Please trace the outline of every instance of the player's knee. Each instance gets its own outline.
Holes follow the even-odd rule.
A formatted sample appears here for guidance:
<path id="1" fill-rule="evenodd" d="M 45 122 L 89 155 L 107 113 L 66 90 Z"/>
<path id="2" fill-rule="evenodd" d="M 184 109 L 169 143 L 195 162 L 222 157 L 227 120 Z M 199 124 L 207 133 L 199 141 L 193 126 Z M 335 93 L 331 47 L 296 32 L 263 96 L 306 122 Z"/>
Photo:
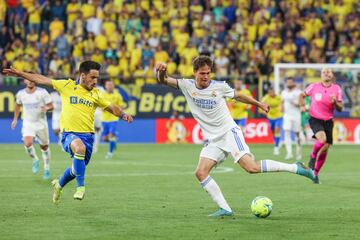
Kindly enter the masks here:
<path id="1" fill-rule="evenodd" d="M 84 144 L 79 144 L 74 147 L 74 152 L 80 154 L 85 154 L 86 148 Z"/>
<path id="2" fill-rule="evenodd" d="M 317 140 L 322 144 L 326 144 L 327 138 L 326 140 L 326 136 L 322 137 L 321 137 Z"/>
<path id="3" fill-rule="evenodd" d="M 46 151 L 48 149 L 48 145 L 40 145 L 41 150 Z"/>
<path id="4" fill-rule="evenodd" d="M 24 146 L 28 148 L 32 146 L 32 142 L 24 142 Z"/>
<path id="5" fill-rule="evenodd" d="M 196 178 L 200 181 L 204 180 L 208 175 L 208 172 L 207 172 L 202 169 L 196 169 L 195 174 Z"/>

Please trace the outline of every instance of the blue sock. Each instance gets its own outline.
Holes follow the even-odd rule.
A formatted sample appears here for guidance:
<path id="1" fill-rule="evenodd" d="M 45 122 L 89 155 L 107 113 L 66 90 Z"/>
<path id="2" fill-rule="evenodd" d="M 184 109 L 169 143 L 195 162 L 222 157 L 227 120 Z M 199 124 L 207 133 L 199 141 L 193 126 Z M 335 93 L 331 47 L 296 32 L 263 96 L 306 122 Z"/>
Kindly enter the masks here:
<path id="1" fill-rule="evenodd" d="M 73 158 L 73 164 L 74 170 L 76 174 L 76 178 L 77 184 L 78 187 L 83 186 L 84 186 L 85 171 L 86 167 L 85 162 L 84 160 L 85 156 L 80 154 L 75 154 Z"/>
<path id="2" fill-rule="evenodd" d="M 68 182 L 69 182 L 75 178 L 75 174 L 74 176 L 72 172 L 71 173 L 71 169 L 70 167 L 66 169 L 63 175 L 59 180 L 59 183 L 62 189 Z"/>
<path id="3" fill-rule="evenodd" d="M 109 152 L 112 153 L 116 148 L 116 141 L 111 140 L 109 143 Z"/>
<path id="4" fill-rule="evenodd" d="M 113 152 L 116 148 L 116 136 L 111 136 L 109 140 L 110 141 L 109 144 L 109 152 L 112 153 L 113 153 Z"/>
<path id="5" fill-rule="evenodd" d="M 278 136 L 274 138 L 276 148 L 277 147 L 279 146 L 280 138 L 280 137 Z"/>

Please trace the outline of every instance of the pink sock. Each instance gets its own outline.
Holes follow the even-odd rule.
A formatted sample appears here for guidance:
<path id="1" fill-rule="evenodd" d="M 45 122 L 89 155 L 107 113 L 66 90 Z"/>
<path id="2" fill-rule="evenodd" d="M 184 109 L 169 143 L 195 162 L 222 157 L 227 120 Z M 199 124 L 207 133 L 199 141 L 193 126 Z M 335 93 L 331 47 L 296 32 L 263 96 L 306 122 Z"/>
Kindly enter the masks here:
<path id="1" fill-rule="evenodd" d="M 313 151 L 310 156 L 312 157 L 310 158 L 316 159 L 317 154 L 320 149 L 324 146 L 324 143 L 322 143 L 317 140 L 315 141 L 317 142 L 315 142 L 313 147 Z"/>
<path id="2" fill-rule="evenodd" d="M 327 153 L 328 152 L 324 152 L 320 154 L 319 154 L 318 158 L 316 162 L 314 172 L 317 177 L 319 175 L 317 174 L 321 171 L 320 170 L 325 162 L 326 161 Z"/>

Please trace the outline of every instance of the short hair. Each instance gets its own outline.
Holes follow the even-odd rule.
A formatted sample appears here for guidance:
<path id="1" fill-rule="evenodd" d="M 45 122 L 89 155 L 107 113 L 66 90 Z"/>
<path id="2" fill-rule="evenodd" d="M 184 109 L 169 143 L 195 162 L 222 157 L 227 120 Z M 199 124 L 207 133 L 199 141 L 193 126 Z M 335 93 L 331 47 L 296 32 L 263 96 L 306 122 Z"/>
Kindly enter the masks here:
<path id="1" fill-rule="evenodd" d="M 290 76 L 286 78 L 286 82 L 288 80 L 293 80 L 294 82 L 294 77 Z"/>
<path id="2" fill-rule="evenodd" d="M 80 74 L 83 73 L 87 74 L 88 73 L 92 70 L 97 70 L 99 71 L 101 67 L 102 66 L 98 63 L 90 60 L 89 61 L 85 61 L 80 64 L 79 70 Z"/>
<path id="3" fill-rule="evenodd" d="M 197 57 L 193 60 L 193 69 L 195 72 L 201 68 L 201 67 L 208 66 L 212 69 L 211 70 L 213 69 L 213 63 L 212 59 L 208 56 L 204 55 L 201 55 Z"/>

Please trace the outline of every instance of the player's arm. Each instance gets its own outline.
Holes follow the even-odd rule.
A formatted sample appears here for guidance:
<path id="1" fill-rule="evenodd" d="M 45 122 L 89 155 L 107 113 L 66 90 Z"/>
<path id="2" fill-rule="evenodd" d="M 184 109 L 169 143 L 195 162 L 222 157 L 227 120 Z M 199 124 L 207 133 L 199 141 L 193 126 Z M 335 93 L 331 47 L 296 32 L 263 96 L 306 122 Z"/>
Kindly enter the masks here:
<path id="1" fill-rule="evenodd" d="M 263 112 L 268 113 L 268 112 L 270 109 L 269 105 L 266 103 L 260 102 L 253 98 L 254 97 L 248 96 L 246 95 L 239 92 L 240 91 L 235 91 L 235 95 L 234 97 L 236 100 L 244 103 L 253 105 L 259 107 Z"/>
<path id="2" fill-rule="evenodd" d="M 156 77 L 158 82 L 162 84 L 164 84 L 177 89 L 179 88 L 178 85 L 177 79 L 170 77 L 167 74 L 167 67 L 166 63 L 157 63 L 156 66 Z"/>
<path id="3" fill-rule="evenodd" d="M 306 112 L 305 97 L 307 96 L 305 92 L 302 92 L 299 96 L 299 103 L 300 109 L 302 112 Z"/>
<path id="4" fill-rule="evenodd" d="M 42 112 L 46 112 L 51 111 L 54 109 L 54 106 L 52 102 L 51 102 L 47 104 L 46 105 L 41 107 Z"/>
<path id="5" fill-rule="evenodd" d="M 39 74 L 24 72 L 25 71 L 20 71 L 14 68 L 9 68 L 11 69 L 4 69 L 3 72 L 4 74 L 12 76 L 20 77 L 36 83 L 37 84 L 49 86 L 52 86 L 52 82 L 51 79 Z"/>
<path id="6" fill-rule="evenodd" d="M 337 101 L 335 96 L 331 96 L 331 101 L 334 105 L 337 111 L 341 112 L 343 109 L 343 105 L 342 101 Z"/>
<path id="7" fill-rule="evenodd" d="M 131 123 L 133 120 L 132 116 L 123 112 L 123 111 L 120 106 L 115 105 L 111 104 L 104 109 L 106 111 L 107 111 L 129 123 Z"/>
<path id="8" fill-rule="evenodd" d="M 14 129 L 15 129 L 15 128 L 17 124 L 17 120 L 20 114 L 21 106 L 23 105 L 19 104 L 16 104 L 14 111 L 14 115 L 13 120 L 11 124 L 11 128 Z"/>

